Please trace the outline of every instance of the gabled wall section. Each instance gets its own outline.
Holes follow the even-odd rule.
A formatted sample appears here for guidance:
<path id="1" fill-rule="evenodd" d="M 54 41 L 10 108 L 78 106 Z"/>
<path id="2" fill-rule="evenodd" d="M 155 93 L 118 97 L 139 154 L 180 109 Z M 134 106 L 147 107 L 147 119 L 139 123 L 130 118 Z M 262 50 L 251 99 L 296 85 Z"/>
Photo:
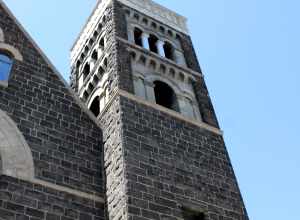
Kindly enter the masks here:
<path id="1" fill-rule="evenodd" d="M 0 137 L 3 141 L 0 145 L 1 160 L 3 164 L 3 173 L 0 177 L 1 191 L 5 192 L 6 197 L 0 199 L 4 202 L 0 204 L 0 217 L 6 219 L 25 219 L 29 218 L 40 219 L 104 219 L 104 188 L 103 165 L 102 132 L 92 114 L 87 110 L 73 93 L 51 63 L 17 21 L 1 0 L 0 1 L 0 28 L 3 32 L 4 42 L 19 51 L 23 58 L 22 60 L 15 59 L 7 86 L 0 86 L 0 99 L 1 121 Z M 8 117 L 2 115 L 4 111 Z M 27 172 L 22 172 L 27 168 Z M 11 157 L 14 161 L 12 164 Z"/>

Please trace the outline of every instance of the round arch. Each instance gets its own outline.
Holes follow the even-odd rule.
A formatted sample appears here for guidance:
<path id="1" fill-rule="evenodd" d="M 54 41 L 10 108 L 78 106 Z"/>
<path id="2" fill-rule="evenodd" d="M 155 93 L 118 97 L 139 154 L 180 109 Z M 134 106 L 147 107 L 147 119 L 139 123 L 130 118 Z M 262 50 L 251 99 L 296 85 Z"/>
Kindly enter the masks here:
<path id="1" fill-rule="evenodd" d="M 148 82 L 153 83 L 155 81 L 161 81 L 169 85 L 174 91 L 176 95 L 180 95 L 182 92 L 180 88 L 177 84 L 170 80 L 166 78 L 159 75 L 153 74 L 151 74 L 145 77 L 145 81 Z"/>
<path id="2" fill-rule="evenodd" d="M 7 52 L 13 56 L 13 58 L 19 61 L 23 61 L 23 57 L 19 51 L 20 50 L 18 50 L 14 47 L 8 44 L 2 43 L 0 41 L 0 52 L 1 50 Z"/>
<path id="3" fill-rule="evenodd" d="M 87 107 L 90 108 L 93 101 L 97 96 L 100 96 L 103 91 L 103 89 L 99 84 L 98 86 L 94 88 L 94 89 L 90 95 L 87 101 Z"/>
<path id="4" fill-rule="evenodd" d="M 4 111 L 0 110 L 0 153 L 1 157 L 2 167 L 1 173 L 5 175 L 27 180 L 34 180 L 34 165 L 31 151 L 22 134 L 19 130 L 14 122 Z"/>

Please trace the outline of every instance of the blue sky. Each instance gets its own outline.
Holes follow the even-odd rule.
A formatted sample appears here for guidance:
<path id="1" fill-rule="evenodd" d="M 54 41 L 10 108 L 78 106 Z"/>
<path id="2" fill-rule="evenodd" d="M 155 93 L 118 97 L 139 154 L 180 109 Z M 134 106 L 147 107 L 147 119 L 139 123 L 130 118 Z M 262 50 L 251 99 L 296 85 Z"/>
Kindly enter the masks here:
<path id="1" fill-rule="evenodd" d="M 188 17 L 191 34 L 221 126 L 223 130 L 228 150 L 230 154 L 250 218 L 254 220 L 280 220 L 284 219 L 293 220 L 300 220 L 299 206 L 300 190 L 300 143 L 299 139 L 300 109 L 300 69 L 299 65 L 300 37 L 299 23 L 300 19 L 300 2 L 295 0 L 193 0 L 186 1 L 174 0 L 155 0 L 159 3 Z M 55 0 L 28 0 L 24 1 L 16 0 L 4 0 L 24 26 L 65 78 L 69 77 L 69 50 L 72 44 L 95 4 L 96 0 L 67 1 Z"/>

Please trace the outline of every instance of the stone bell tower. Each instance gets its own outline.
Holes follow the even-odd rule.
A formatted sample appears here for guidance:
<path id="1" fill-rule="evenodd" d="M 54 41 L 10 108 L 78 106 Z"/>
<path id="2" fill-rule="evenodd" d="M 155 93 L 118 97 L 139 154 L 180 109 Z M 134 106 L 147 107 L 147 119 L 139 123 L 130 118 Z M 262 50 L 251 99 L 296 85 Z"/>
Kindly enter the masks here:
<path id="1" fill-rule="evenodd" d="M 103 131 L 104 159 L 104 170 L 106 178 L 106 195 L 107 217 L 112 220 L 180 219 L 195 220 L 248 219 L 247 215 L 234 173 L 203 77 L 189 34 L 185 18 L 150 0 L 101 0 L 97 5 L 71 50 L 71 65 L 72 69 L 71 82 L 72 88 L 91 111 L 96 116 Z"/>

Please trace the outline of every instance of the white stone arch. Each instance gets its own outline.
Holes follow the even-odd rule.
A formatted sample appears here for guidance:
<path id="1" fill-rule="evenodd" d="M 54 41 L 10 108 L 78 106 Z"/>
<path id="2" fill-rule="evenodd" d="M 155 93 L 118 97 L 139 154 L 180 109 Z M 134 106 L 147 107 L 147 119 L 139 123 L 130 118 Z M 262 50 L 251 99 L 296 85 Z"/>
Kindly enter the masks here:
<path id="1" fill-rule="evenodd" d="M 182 92 L 181 88 L 177 85 L 178 84 L 169 79 L 160 75 L 154 74 L 150 74 L 146 76 L 145 79 L 146 82 L 149 82 L 153 83 L 155 81 L 161 81 L 169 85 L 173 90 L 176 95 L 178 95 L 182 94 Z"/>
<path id="2" fill-rule="evenodd" d="M 100 97 L 100 96 L 103 92 L 103 88 L 102 88 L 99 86 L 97 86 L 92 92 L 90 95 L 90 96 L 87 102 L 88 103 L 87 107 L 88 106 L 89 109 L 94 99 L 98 96 Z"/>
<path id="3" fill-rule="evenodd" d="M 6 44 L 2 42 L 0 42 L 0 51 L 4 51 L 9 53 L 9 54 L 13 56 L 13 58 L 19 61 L 23 61 L 23 57 L 19 51 L 19 50 L 12 46 L 8 44 Z"/>
<path id="4" fill-rule="evenodd" d="M 31 151 L 22 134 L 19 130 L 14 122 L 4 111 L 0 110 L 0 153 L 1 157 L 2 167 L 1 173 L 5 175 L 27 180 L 34 180 L 34 166 L 33 159 Z"/>
<path id="5" fill-rule="evenodd" d="M 143 33 L 147 33 L 148 31 L 145 27 L 136 22 L 132 22 L 131 25 L 132 30 L 134 30 L 136 28 L 140 29 Z"/>
<path id="6" fill-rule="evenodd" d="M 1 28 L 0 29 L 0 42 L 4 42 L 4 34 Z"/>

